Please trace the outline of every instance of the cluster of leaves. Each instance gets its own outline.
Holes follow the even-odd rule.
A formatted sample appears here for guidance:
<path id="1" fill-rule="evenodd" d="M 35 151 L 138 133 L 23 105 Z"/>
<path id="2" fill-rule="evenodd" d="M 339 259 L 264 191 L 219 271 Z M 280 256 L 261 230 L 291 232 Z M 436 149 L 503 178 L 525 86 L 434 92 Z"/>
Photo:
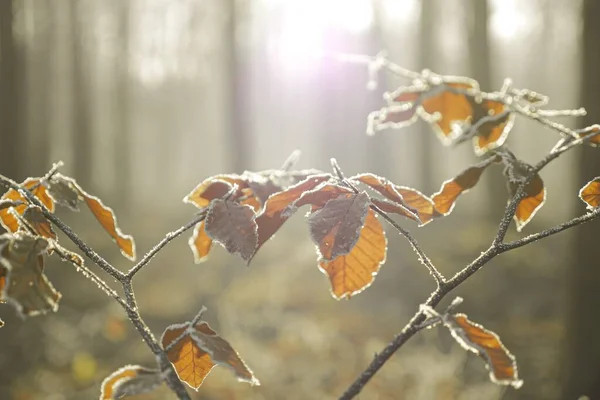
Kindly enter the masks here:
<path id="1" fill-rule="evenodd" d="M 0 300 L 13 304 L 20 316 L 32 316 L 57 310 L 61 295 L 48 280 L 44 272 L 45 260 L 48 255 L 57 254 L 62 260 L 72 262 L 79 266 L 83 266 L 83 260 L 79 255 L 64 248 L 58 244 L 58 238 L 50 223 L 43 214 L 41 206 L 51 213 L 55 212 L 55 205 L 64 206 L 73 211 L 79 211 L 79 203 L 84 202 L 101 225 L 116 243 L 127 258 L 135 260 L 135 245 L 132 237 L 124 234 L 119 230 L 113 210 L 104 205 L 100 199 L 85 192 L 73 179 L 57 173 L 47 178 L 27 178 L 20 186 L 28 190 L 37 198 L 39 204 L 33 204 L 21 193 L 14 189 L 8 190 L 0 199 L 0 222 L 8 233 L 0 236 Z"/>

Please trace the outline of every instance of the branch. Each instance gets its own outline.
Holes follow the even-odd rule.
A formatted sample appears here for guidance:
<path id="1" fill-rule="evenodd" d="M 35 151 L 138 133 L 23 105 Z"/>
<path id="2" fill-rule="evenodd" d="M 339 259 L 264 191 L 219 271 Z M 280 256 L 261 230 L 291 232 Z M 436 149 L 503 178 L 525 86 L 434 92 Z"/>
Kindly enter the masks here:
<path id="1" fill-rule="evenodd" d="M 340 397 L 339 400 L 348 400 L 354 398 L 395 352 L 409 339 L 423 327 L 423 322 L 427 319 L 423 309 L 429 307 L 434 308 L 445 296 L 479 270 L 486 264 L 498 255 L 541 239 L 561 232 L 574 226 L 582 224 L 600 216 L 600 208 L 554 227 L 512 242 L 503 243 L 508 228 L 516 211 L 517 204 L 524 195 L 525 188 L 534 175 L 562 154 L 573 147 L 565 146 L 546 156 L 532 168 L 525 181 L 520 184 L 515 195 L 506 208 L 496 235 L 490 247 L 464 268 L 447 281 L 443 281 L 419 309 L 405 326 L 381 352 L 377 354 L 368 366 Z"/>
<path id="2" fill-rule="evenodd" d="M 13 180 L 2 175 L 0 175 L 0 184 L 7 188 L 16 190 L 24 196 L 31 203 L 41 208 L 42 214 L 55 225 L 92 261 L 112 277 L 119 281 L 125 276 L 124 274 L 109 263 L 91 248 L 67 225 L 49 211 L 41 201 L 29 190 L 24 188 Z"/>
<path id="3" fill-rule="evenodd" d="M 193 227 L 198 223 L 204 220 L 207 212 L 201 212 L 197 217 L 185 225 L 181 227 L 174 231 L 170 232 L 157 244 L 134 266 L 129 270 L 125 276 L 126 279 L 130 281 L 134 276 L 137 273 L 164 247 L 171 241 Z"/>

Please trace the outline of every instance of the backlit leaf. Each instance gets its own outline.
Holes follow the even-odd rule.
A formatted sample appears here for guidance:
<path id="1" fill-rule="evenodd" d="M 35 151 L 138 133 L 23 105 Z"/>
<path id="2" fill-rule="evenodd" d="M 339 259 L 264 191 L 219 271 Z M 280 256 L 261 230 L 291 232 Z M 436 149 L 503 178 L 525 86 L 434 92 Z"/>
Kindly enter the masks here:
<path id="1" fill-rule="evenodd" d="M 322 259 L 318 262 L 321 271 L 329 276 L 332 295 L 337 299 L 348 298 L 361 292 L 372 283 L 381 265 L 385 262 L 387 247 L 387 240 L 382 226 L 376 216 L 374 211 L 369 209 L 357 242 L 348 254 L 339 256 L 328 262 Z"/>
<path id="2" fill-rule="evenodd" d="M 520 388 L 523 382 L 518 377 L 517 365 L 515 358 L 506 348 L 499 339 L 498 335 L 469 320 L 466 315 L 462 314 L 444 316 L 444 323 L 449 329 L 452 335 L 463 348 L 476 354 L 483 358 L 490 373 L 489 375 L 492 382 L 504 385 L 510 385 L 516 388 Z"/>
<path id="3" fill-rule="evenodd" d="M 406 205 L 412 210 L 415 210 L 421 222 L 420 226 L 425 225 L 441 215 L 435 208 L 432 199 L 415 189 L 401 186 L 396 186 L 396 190 L 402 197 Z"/>
<path id="4" fill-rule="evenodd" d="M 491 157 L 475 165 L 470 167 L 463 171 L 455 177 L 444 182 L 440 190 L 432 196 L 432 199 L 436 210 L 443 215 L 447 215 L 451 213 L 459 196 L 475 186 L 478 182 L 483 172 L 496 158 L 495 157 Z"/>
<path id="5" fill-rule="evenodd" d="M 352 190 L 346 187 L 326 182 L 315 187 L 314 189 L 305 191 L 302 195 L 283 211 L 283 215 L 289 216 L 298 210 L 297 209 L 305 205 L 312 205 L 312 211 L 322 208 L 330 200 L 338 197 L 343 194 L 350 194 L 354 193 Z"/>
<path id="6" fill-rule="evenodd" d="M 599 146 L 600 144 L 600 134 L 597 133 L 600 132 L 600 125 L 595 124 L 591 126 L 575 131 L 580 135 L 578 136 L 582 138 L 590 135 L 595 134 L 595 136 L 588 140 L 587 143 L 592 146 Z"/>
<path id="7" fill-rule="evenodd" d="M 524 226 L 529 223 L 538 210 L 543 206 L 546 198 L 546 190 L 543 182 L 540 176 L 536 174 L 531 181 L 525 188 L 525 196 L 518 204 L 514 217 L 518 231 L 521 231 Z M 516 194 L 518 183 L 509 181 L 508 185 L 511 198 Z"/>
<path id="8" fill-rule="evenodd" d="M 398 207 L 387 206 L 384 202 L 378 202 L 380 206 L 387 208 L 387 212 L 393 212 L 407 217 L 420 223 L 422 222 L 420 220 L 416 210 L 411 210 L 397 190 L 397 186 L 392 183 L 385 178 L 374 175 L 375 174 L 365 173 L 367 174 L 362 174 L 349 178 L 350 180 L 362 183 L 372 188 L 390 200 L 398 205 Z"/>
<path id="9" fill-rule="evenodd" d="M 589 182 L 580 190 L 579 195 L 580 199 L 587 204 L 588 209 L 592 210 L 600 206 L 600 177 L 597 177 Z"/>
<path id="10" fill-rule="evenodd" d="M 521 200 L 517 206 L 514 218 L 518 232 L 521 231 L 524 226 L 529 223 L 538 210 L 543 206 L 546 198 L 546 190 L 543 181 L 540 176 L 536 173 L 525 188 L 525 195 Z M 511 200 L 515 195 L 519 186 L 532 171 L 532 167 L 526 163 L 518 159 L 513 153 L 506 149 L 502 149 L 502 151 L 495 150 L 501 158 L 505 166 L 503 173 L 507 179 L 507 185 Z"/>
<path id="11" fill-rule="evenodd" d="M 205 230 L 209 238 L 219 243 L 225 247 L 227 251 L 233 254 L 239 254 L 244 260 L 248 261 L 256 249 L 258 240 L 257 225 L 254 219 L 255 214 L 252 208 L 229 200 L 215 199 L 210 204 L 205 221 Z"/>
<path id="12" fill-rule="evenodd" d="M 316 243 L 322 259 L 329 261 L 339 256 L 344 255 L 349 253 L 358 241 L 362 227 L 370 205 L 370 200 L 368 195 L 363 192 L 357 194 L 353 192 L 341 195 L 328 201 L 323 208 L 321 208 L 310 214 L 308 221 L 312 240 Z"/>
<path id="13" fill-rule="evenodd" d="M 263 208 L 257 216 L 255 220 L 257 225 L 258 241 L 256 251 L 268 240 L 272 237 L 291 215 L 288 213 L 284 215 L 284 210 L 303 195 L 306 192 L 315 188 L 321 183 L 330 179 L 330 174 L 322 174 L 309 177 L 297 184 L 270 196 L 265 203 Z"/>
<path id="14" fill-rule="evenodd" d="M 78 205 L 81 200 L 79 187 L 75 185 L 73 179 L 66 177 L 59 173 L 57 173 L 47 182 L 48 190 L 47 188 L 49 194 L 57 204 L 68 208 L 74 211 L 79 211 Z"/>
<path id="15" fill-rule="evenodd" d="M 192 204 L 198 208 L 203 209 L 209 206 L 210 202 L 215 199 L 221 198 L 228 194 L 234 185 L 238 185 L 238 192 L 248 187 L 246 180 L 241 176 L 233 174 L 227 175 L 216 175 L 205 180 L 199 184 L 183 199 L 184 203 Z"/>
<path id="16" fill-rule="evenodd" d="M 91 212 L 117 245 L 124 256 L 133 261 L 136 257 L 135 243 L 132 236 L 124 234 L 120 229 L 117 224 L 116 216 L 111 208 L 104 205 L 102 201 L 98 198 L 89 194 L 81 189 L 81 195 L 83 196 L 84 200 Z"/>
<path id="17" fill-rule="evenodd" d="M 28 206 L 24 213 L 23 217 L 30 226 L 37 234 L 46 238 L 55 240 L 57 239 L 56 234 L 53 229 L 51 224 L 44 216 L 40 207 L 34 206 Z"/>
<path id="18" fill-rule="evenodd" d="M 500 102 L 491 100 L 484 100 L 480 103 L 472 102 L 474 113 L 470 128 L 465 134 L 470 135 L 471 130 L 474 132 L 473 143 L 475 153 L 480 156 L 491 150 L 499 147 L 503 145 L 514 124 L 514 114 L 509 112 L 504 104 Z"/>
<path id="19" fill-rule="evenodd" d="M 102 383 L 101 390 L 100 400 L 114 400 L 138 394 L 147 393 L 156 389 L 162 382 L 162 378 L 159 370 L 146 368 L 138 365 L 127 365 L 111 373 Z"/>
<path id="20" fill-rule="evenodd" d="M 23 215 L 29 203 L 19 192 L 13 189 L 9 189 L 0 199 L 1 200 L 19 201 L 24 203 L 14 207 L 0 209 L 0 222 L 5 229 L 10 232 L 15 232 L 19 229 L 19 224 L 15 216 L 11 214 L 10 209 L 14 210 L 18 215 Z M 55 208 L 54 201 L 49 195 L 45 186 L 41 184 L 39 178 L 27 178 L 21 185 L 27 189 L 33 190 L 31 191 L 50 212 L 54 212 Z"/>
<path id="21" fill-rule="evenodd" d="M 204 321 L 200 321 L 193 327 L 191 322 L 168 326 L 162 335 L 161 342 L 169 360 L 173 365 L 178 375 L 179 379 L 195 390 L 199 389 L 205 378 L 215 366 L 220 365 L 228 367 L 235 375 L 239 381 L 247 382 L 253 385 L 260 385 L 259 381 L 255 377 L 253 373 L 227 341 L 223 339 Z"/>
<path id="22" fill-rule="evenodd" d="M 191 248 L 194 255 L 194 259 L 196 264 L 200 263 L 206 260 L 212 247 L 212 240 L 207 234 L 205 230 L 205 222 L 201 221 L 196 225 L 194 229 L 193 234 L 189 241 L 189 245 Z"/>
<path id="23" fill-rule="evenodd" d="M 22 316 L 32 316 L 45 313 L 51 310 L 55 312 L 58 308 L 58 302 L 61 297 L 60 293 L 56 291 L 43 272 L 45 260 L 44 256 L 47 251 L 49 244 L 47 240 L 41 237 L 28 234 L 24 232 L 18 232 L 13 235 L 5 234 L 0 236 L 0 263 L 6 270 L 5 282 L 3 286 L 0 299 L 12 303 Z"/>

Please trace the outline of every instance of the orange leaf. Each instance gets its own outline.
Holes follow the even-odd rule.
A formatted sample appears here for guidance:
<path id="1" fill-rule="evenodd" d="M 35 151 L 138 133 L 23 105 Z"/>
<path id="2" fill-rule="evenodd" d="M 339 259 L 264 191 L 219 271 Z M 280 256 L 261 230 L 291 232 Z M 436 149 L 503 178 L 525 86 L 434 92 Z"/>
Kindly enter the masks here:
<path id="1" fill-rule="evenodd" d="M 0 235 L 0 263 L 5 269 L 4 283 L 0 299 L 11 302 L 22 316 L 32 316 L 45 313 L 50 310 L 57 311 L 61 294 L 56 291 L 43 272 L 45 260 L 44 256 L 47 251 L 49 243 L 46 239 L 23 232 L 18 232 L 12 235 L 8 234 Z"/>
<path id="2" fill-rule="evenodd" d="M 247 382 L 253 385 L 260 385 L 259 381 L 255 377 L 253 373 L 227 341 L 221 338 L 215 331 L 211 329 L 207 322 L 200 321 L 193 326 L 191 322 L 168 326 L 162 335 L 161 342 L 169 360 L 173 365 L 178 375 L 179 379 L 195 390 L 199 389 L 205 378 L 215 366 L 220 365 L 228 367 L 236 376 L 239 381 Z"/>
<path id="3" fill-rule="evenodd" d="M 503 145 L 514 124 L 514 114 L 506 111 L 506 106 L 501 102 L 489 100 L 485 100 L 481 103 L 473 103 L 474 110 L 474 114 L 470 129 L 475 131 L 475 135 L 473 138 L 473 144 L 475 152 L 479 157 L 488 151 L 499 147 Z M 482 119 L 489 116 L 499 116 L 491 120 L 485 121 Z"/>
<path id="4" fill-rule="evenodd" d="M 29 202 L 17 191 L 13 189 L 9 189 L 0 199 L 1 200 L 20 201 L 24 203 L 14 207 L 4 208 L 0 209 L 0 222 L 5 229 L 10 232 L 15 232 L 19 229 L 19 224 L 15 216 L 11 214 L 10 210 L 12 209 L 20 215 L 23 215 Z M 54 201 L 49 195 L 45 186 L 40 183 L 40 178 L 28 178 L 20 184 L 25 188 L 30 190 L 35 187 L 32 192 L 50 212 L 54 212 L 55 208 Z"/>
<path id="5" fill-rule="evenodd" d="M 234 185 L 238 185 L 238 192 L 248 187 L 246 180 L 241 176 L 233 174 L 227 175 L 218 175 L 208 178 L 196 186 L 183 200 L 184 203 L 192 204 L 198 208 L 202 209 L 208 207 L 211 201 L 215 199 L 224 197 L 231 189 Z"/>
<path id="6" fill-rule="evenodd" d="M 257 232 L 257 225 L 254 219 L 255 214 L 251 207 L 242 205 L 233 201 L 218 199 L 211 201 L 205 220 L 205 231 L 209 238 L 221 244 L 226 250 L 232 254 L 239 254 L 244 260 L 248 261 L 254 253 L 257 246 L 258 237 Z"/>
<path id="7" fill-rule="evenodd" d="M 395 186 L 396 190 L 402 197 L 406 205 L 412 210 L 415 210 L 421 222 L 420 227 L 430 222 L 435 218 L 441 215 L 435 210 L 434 203 L 431 199 L 415 189 L 401 186 Z"/>
<path id="8" fill-rule="evenodd" d="M 518 203 L 514 218 L 517 226 L 517 230 L 520 232 L 527 223 L 529 223 L 538 210 L 543 206 L 546 198 L 546 190 L 543 182 L 540 176 L 537 173 L 525 189 L 525 197 Z M 518 186 L 518 182 L 509 182 L 509 188 L 510 196 L 514 197 Z"/>
<path id="9" fill-rule="evenodd" d="M 34 206 L 28 206 L 24 213 L 23 217 L 31 227 L 38 235 L 51 239 L 56 240 L 57 238 L 56 234 L 53 229 L 51 224 L 44 216 L 40 207 Z"/>
<path id="10" fill-rule="evenodd" d="M 586 137 L 587 136 L 593 134 L 596 134 L 595 136 L 586 142 L 592 146 L 599 146 L 600 144 L 600 134 L 597 134 L 600 130 L 600 125 L 594 124 L 596 125 L 593 125 L 577 131 L 577 134 L 578 132 L 580 138 Z"/>
<path id="11" fill-rule="evenodd" d="M 94 216 L 115 242 L 123 255 L 132 261 L 136 259 L 136 255 L 135 244 L 132 236 L 123 234 L 117 224 L 116 217 L 112 209 L 104 205 L 100 199 L 87 193 L 80 188 L 79 189 L 88 207 Z"/>
<path id="12" fill-rule="evenodd" d="M 390 200 L 398 205 L 398 207 L 393 207 L 382 202 L 377 202 L 377 204 L 387 209 L 387 212 L 393 212 L 407 217 L 420 223 L 421 222 L 415 210 L 411 210 L 405 202 L 403 198 L 399 193 L 396 186 L 385 178 L 374 175 L 374 174 L 367 173 L 365 174 L 361 174 L 348 179 L 365 184 L 377 191 Z"/>
<path id="13" fill-rule="evenodd" d="M 256 251 L 268 240 L 272 237 L 291 215 L 289 214 L 284 214 L 284 210 L 308 191 L 313 189 L 321 183 L 330 179 L 330 174 L 323 174 L 309 177 L 299 183 L 269 197 L 265 203 L 261 212 L 257 215 L 255 220 L 257 225 L 258 241 Z"/>
<path id="14" fill-rule="evenodd" d="M 320 258 L 329 261 L 340 256 L 348 254 L 356 244 L 359 238 L 361 229 L 370 206 L 370 198 L 365 192 L 353 193 L 342 194 L 333 199 L 329 200 L 323 207 L 310 214 L 308 221 L 312 240 L 316 243 L 320 253 Z"/>
<path id="15" fill-rule="evenodd" d="M 450 144 L 457 136 L 452 127 L 453 123 L 466 121 L 472 117 L 473 111 L 468 95 L 451 91 L 451 89 L 456 89 L 469 90 L 473 89 L 473 84 L 467 83 L 452 83 L 448 82 L 443 87 L 432 89 L 430 92 L 422 101 L 422 108 L 429 116 L 426 120 L 432 124 L 441 141 L 446 145 Z"/>
<path id="16" fill-rule="evenodd" d="M 111 373 L 102 383 L 100 400 L 114 400 L 133 395 L 145 393 L 155 390 L 162 382 L 160 371 L 154 369 L 150 369 L 137 365 L 127 365 Z"/>
<path id="17" fill-rule="evenodd" d="M 337 299 L 348 298 L 366 289 L 373 281 L 381 266 L 385 262 L 387 247 L 387 240 L 382 226 L 376 216 L 374 211 L 369 209 L 358 240 L 352 249 L 348 254 L 340 256 L 328 262 L 322 258 L 319 262 L 319 269 L 330 277 L 332 295 Z"/>
<path id="18" fill-rule="evenodd" d="M 498 335 L 469 320 L 466 315 L 462 314 L 444 316 L 444 324 L 449 328 L 452 335 L 463 348 L 476 354 L 483 358 L 486 363 L 486 367 L 490 372 L 489 376 L 492 382 L 504 385 L 510 385 L 516 388 L 520 388 L 523 382 L 518 377 L 517 365 L 515 358 L 506 348 L 499 339 Z"/>
<path id="19" fill-rule="evenodd" d="M 306 191 L 296 200 L 284 210 L 283 214 L 288 216 L 294 213 L 298 208 L 309 204 L 313 206 L 313 211 L 320 208 L 324 207 L 327 202 L 343 194 L 350 194 L 354 192 L 351 189 L 331 183 L 324 183 L 311 190 Z"/>
<path id="20" fill-rule="evenodd" d="M 202 221 L 196 225 L 194 229 L 193 234 L 189 241 L 189 245 L 191 248 L 194 255 L 194 259 L 196 264 L 200 263 L 206 260 L 212 247 L 212 240 L 207 234 L 205 230 L 205 223 L 206 222 Z"/>
<path id="21" fill-rule="evenodd" d="M 589 182 L 580 190 L 579 195 L 580 199 L 587 204 L 588 209 L 592 210 L 600 206 L 600 177 L 596 177 L 591 181 Z"/>
<path id="22" fill-rule="evenodd" d="M 496 157 L 491 157 L 475 165 L 470 167 L 463 171 L 455 177 L 444 182 L 440 190 L 432 196 L 432 199 L 436 210 L 443 215 L 447 215 L 451 213 L 459 196 L 475 186 L 478 182 L 483 172 L 492 162 L 496 160 Z"/>

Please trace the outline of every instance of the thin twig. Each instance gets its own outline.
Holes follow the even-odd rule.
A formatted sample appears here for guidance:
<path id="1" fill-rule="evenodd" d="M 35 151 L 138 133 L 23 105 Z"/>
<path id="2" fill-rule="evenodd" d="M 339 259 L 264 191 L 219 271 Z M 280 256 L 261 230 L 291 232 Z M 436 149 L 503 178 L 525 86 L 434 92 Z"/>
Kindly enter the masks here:
<path id="1" fill-rule="evenodd" d="M 126 279 L 131 280 L 134 276 L 138 272 L 165 246 L 171 241 L 193 227 L 198 223 L 204 220 L 206 215 L 206 212 L 202 212 L 195 218 L 189 222 L 185 225 L 169 233 L 158 243 L 135 265 L 129 270 L 125 276 Z"/>

